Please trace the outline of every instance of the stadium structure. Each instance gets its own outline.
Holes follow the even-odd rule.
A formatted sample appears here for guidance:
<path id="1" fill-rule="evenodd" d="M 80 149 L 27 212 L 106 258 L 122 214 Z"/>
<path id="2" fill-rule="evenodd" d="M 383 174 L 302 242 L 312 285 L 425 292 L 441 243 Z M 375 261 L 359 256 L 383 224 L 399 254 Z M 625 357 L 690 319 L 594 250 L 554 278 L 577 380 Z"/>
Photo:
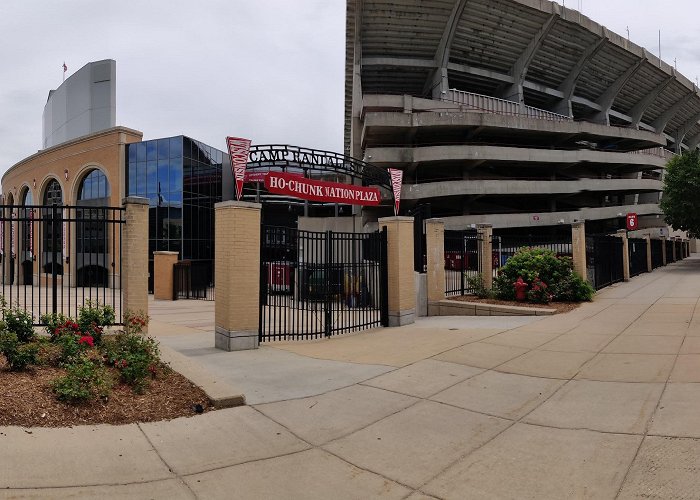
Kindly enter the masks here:
<path id="1" fill-rule="evenodd" d="M 345 123 L 345 153 L 379 166 L 403 169 L 402 213 L 429 203 L 433 217 L 443 218 L 448 229 L 461 229 L 479 223 L 490 223 L 496 228 L 545 229 L 583 219 L 593 231 L 605 232 L 623 227 L 626 213 L 638 213 L 641 228 L 652 228 L 658 236 L 667 230 L 658 204 L 662 193 L 664 167 L 673 154 L 697 147 L 700 142 L 700 96 L 696 85 L 650 52 L 572 9 L 544 0 L 347 0 Z"/>

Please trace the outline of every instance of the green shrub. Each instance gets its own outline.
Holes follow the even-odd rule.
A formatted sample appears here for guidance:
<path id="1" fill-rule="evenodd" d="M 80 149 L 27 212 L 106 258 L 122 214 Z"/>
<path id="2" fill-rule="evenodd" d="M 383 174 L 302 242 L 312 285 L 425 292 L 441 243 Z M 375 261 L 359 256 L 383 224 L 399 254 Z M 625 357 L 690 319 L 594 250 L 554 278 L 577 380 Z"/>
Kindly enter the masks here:
<path id="1" fill-rule="evenodd" d="M 79 337 L 71 334 L 64 334 L 56 337 L 55 342 L 60 347 L 59 364 L 62 365 L 68 365 L 75 362 L 80 357 L 81 353 L 85 350 L 86 346 L 79 343 Z"/>
<path id="2" fill-rule="evenodd" d="M 4 310 L 4 320 L 7 330 L 15 334 L 16 334 L 18 341 L 24 343 L 29 342 L 34 338 L 35 334 L 33 326 L 33 316 L 22 308 L 13 308 Z"/>
<path id="3" fill-rule="evenodd" d="M 89 335 L 93 337 L 94 341 L 98 344 L 102 342 L 103 327 L 113 325 L 115 320 L 115 313 L 113 307 L 106 305 L 100 305 L 99 302 L 87 300 L 84 306 L 80 307 L 77 323 L 81 332 L 85 335 Z"/>
<path id="4" fill-rule="evenodd" d="M 482 275 L 481 274 L 474 276 L 467 278 L 467 288 L 473 290 L 473 295 L 479 298 L 492 298 L 493 294 L 491 290 L 487 289 L 484 284 Z"/>
<path id="5" fill-rule="evenodd" d="M 528 299 L 535 302 L 546 303 L 551 300 L 560 301 L 590 301 L 594 292 L 590 285 L 573 272 L 573 260 L 569 257 L 559 257 L 551 250 L 535 248 L 523 248 L 507 261 L 494 281 L 494 291 L 498 299 L 509 300 L 515 300 L 514 282 L 520 277 L 529 285 Z M 536 283 L 536 289 L 532 286 Z"/>
<path id="6" fill-rule="evenodd" d="M 24 370 L 28 365 L 37 364 L 38 346 L 34 344 L 24 343 L 19 341 L 16 333 L 4 331 L 0 333 L 0 351 L 5 357 L 9 366 L 11 371 L 19 371 Z"/>
<path id="7" fill-rule="evenodd" d="M 147 322 L 147 317 L 138 314 L 134 315 L 125 314 L 125 324 L 132 326 L 108 341 L 104 342 L 102 347 L 107 362 L 119 371 L 121 380 L 132 387 L 135 392 L 140 393 L 148 386 L 148 380 L 155 376 L 156 370 L 160 363 L 158 343 L 152 338 L 139 334 Z"/>
<path id="8" fill-rule="evenodd" d="M 70 320 L 70 318 L 61 313 L 48 313 L 40 316 L 40 322 L 46 325 L 45 328 L 46 332 L 52 337 L 56 336 L 59 326 L 63 325 Z"/>
<path id="9" fill-rule="evenodd" d="M 66 375 L 54 380 L 52 384 L 54 392 L 60 400 L 72 402 L 79 402 L 98 397 L 106 397 L 111 389 L 112 385 L 112 381 L 106 369 L 99 362 L 93 361 L 84 355 L 78 357 L 71 363 L 66 366 Z"/>

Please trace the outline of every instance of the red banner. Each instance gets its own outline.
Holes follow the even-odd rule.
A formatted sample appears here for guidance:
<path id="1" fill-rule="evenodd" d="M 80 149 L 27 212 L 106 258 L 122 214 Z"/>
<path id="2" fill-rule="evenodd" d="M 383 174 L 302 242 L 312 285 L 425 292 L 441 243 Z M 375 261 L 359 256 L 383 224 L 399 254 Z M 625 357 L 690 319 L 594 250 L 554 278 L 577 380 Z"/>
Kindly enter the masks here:
<path id="1" fill-rule="evenodd" d="M 34 218 L 34 210 L 30 208 L 29 213 L 29 220 L 30 218 L 28 230 L 29 230 L 29 252 L 32 257 L 34 254 L 34 236 L 33 232 Z"/>
<path id="2" fill-rule="evenodd" d="M 635 213 L 628 213 L 626 219 L 626 225 L 628 230 L 634 230 L 638 229 L 638 215 Z"/>
<path id="3" fill-rule="evenodd" d="M 227 137 L 226 140 L 231 162 L 232 172 L 236 183 L 237 195 L 237 199 L 240 200 L 242 195 L 243 186 L 245 178 L 245 172 L 248 160 L 251 140 L 237 137 Z"/>
<path id="4" fill-rule="evenodd" d="M 395 215 L 398 215 L 401 195 L 403 172 L 402 170 L 394 169 L 389 168 L 388 171 L 390 173 L 395 203 Z"/>
<path id="5" fill-rule="evenodd" d="M 265 178 L 265 187 L 271 193 L 287 195 L 306 200 L 315 201 L 371 206 L 379 205 L 381 200 L 380 192 L 378 188 L 356 186 L 333 182 L 316 180 L 303 178 L 296 174 L 269 172 Z"/>

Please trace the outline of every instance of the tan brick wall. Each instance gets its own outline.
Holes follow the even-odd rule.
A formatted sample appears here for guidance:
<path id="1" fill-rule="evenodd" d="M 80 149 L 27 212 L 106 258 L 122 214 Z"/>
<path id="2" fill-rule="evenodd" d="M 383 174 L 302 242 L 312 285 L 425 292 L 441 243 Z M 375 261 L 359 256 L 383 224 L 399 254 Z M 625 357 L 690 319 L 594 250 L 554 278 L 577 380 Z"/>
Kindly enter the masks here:
<path id="1" fill-rule="evenodd" d="M 445 299 L 445 267 L 444 244 L 444 222 L 440 220 L 428 220 L 426 223 L 426 242 L 427 264 L 427 294 L 429 303 L 439 301 Z"/>
<path id="2" fill-rule="evenodd" d="M 493 234 L 493 230 L 491 224 L 481 224 L 477 226 L 477 232 L 479 236 L 478 242 L 479 246 L 479 257 L 481 265 L 481 275 L 484 286 L 487 289 L 491 289 L 493 285 L 493 246 L 492 242 Z"/>
<path id="3" fill-rule="evenodd" d="M 142 311 L 147 313 L 148 307 L 148 199 L 131 197 L 124 200 L 125 210 L 125 223 L 123 227 L 122 283 L 123 289 L 123 310 L 134 312 Z"/>
<path id="4" fill-rule="evenodd" d="M 221 328 L 227 331 L 257 331 L 259 326 L 260 243 L 261 210 L 259 205 L 249 203 L 231 202 L 218 203 L 215 210 L 215 278 L 216 284 L 215 322 L 217 329 Z"/>
<path id="5" fill-rule="evenodd" d="M 585 224 L 583 221 L 573 222 L 571 227 L 572 235 L 572 253 L 574 272 L 579 275 L 582 279 L 587 280 L 586 248 L 586 243 Z"/>
<path id="6" fill-rule="evenodd" d="M 651 235 L 647 234 L 643 236 L 646 241 L 647 254 L 647 272 L 652 272 L 653 270 L 652 256 Z"/>
<path id="7" fill-rule="evenodd" d="M 380 228 L 387 227 L 387 255 L 388 277 L 388 303 L 390 326 L 395 325 L 397 320 L 401 324 L 413 323 L 415 319 L 416 301 L 414 269 L 413 222 L 413 217 L 391 217 L 378 219 Z"/>
<path id="8" fill-rule="evenodd" d="M 629 243 L 628 238 L 627 231 L 623 229 L 624 230 L 618 230 L 617 235 L 619 237 L 622 239 L 623 245 L 622 251 L 623 253 L 623 275 L 624 281 L 630 281 L 630 271 L 629 248 Z"/>
<path id="9" fill-rule="evenodd" d="M 174 270 L 174 266 L 178 260 L 178 252 L 162 251 L 156 251 L 154 254 L 154 300 L 173 300 Z"/>

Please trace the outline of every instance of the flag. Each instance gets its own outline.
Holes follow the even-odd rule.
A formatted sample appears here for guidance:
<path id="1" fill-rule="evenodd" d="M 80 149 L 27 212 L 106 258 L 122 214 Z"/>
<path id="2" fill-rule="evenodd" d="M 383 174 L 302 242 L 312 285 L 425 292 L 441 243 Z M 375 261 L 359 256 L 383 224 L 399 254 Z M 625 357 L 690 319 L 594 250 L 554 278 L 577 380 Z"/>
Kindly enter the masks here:
<path id="1" fill-rule="evenodd" d="M 251 140 L 237 137 L 227 137 L 226 139 L 228 150 L 231 160 L 231 165 L 236 185 L 237 193 L 237 199 L 240 200 L 242 195 L 246 168 L 248 160 Z"/>
<path id="2" fill-rule="evenodd" d="M 64 73 L 68 70 L 67 66 L 64 61 L 63 65 L 63 69 Z"/>
<path id="3" fill-rule="evenodd" d="M 401 195 L 402 184 L 403 170 L 393 169 L 389 168 L 388 171 L 390 173 L 393 191 L 395 203 L 395 215 L 398 215 L 399 211 L 399 207 Z"/>

